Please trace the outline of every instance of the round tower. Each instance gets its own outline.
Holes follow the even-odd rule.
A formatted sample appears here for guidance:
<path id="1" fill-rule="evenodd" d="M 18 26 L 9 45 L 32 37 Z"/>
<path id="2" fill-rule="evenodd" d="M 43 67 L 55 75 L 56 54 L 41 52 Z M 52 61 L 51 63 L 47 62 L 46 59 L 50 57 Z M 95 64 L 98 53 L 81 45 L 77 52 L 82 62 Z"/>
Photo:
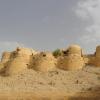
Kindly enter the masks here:
<path id="1" fill-rule="evenodd" d="M 5 66 L 6 66 L 6 67 L 5 71 L 6 69 L 5 73 L 10 75 L 19 73 L 20 72 L 24 70 L 25 68 L 26 70 L 29 64 L 30 64 L 31 56 L 36 54 L 36 53 L 33 49 L 33 52 L 31 49 L 25 48 L 17 48 L 16 51 L 12 52 L 12 54 L 11 58 L 9 62 L 7 62 Z"/>
<path id="2" fill-rule="evenodd" d="M 76 45 L 72 45 L 70 46 L 69 46 L 67 50 L 69 55 L 72 54 L 77 54 L 81 56 L 82 54 L 82 50 L 80 46 Z"/>
<path id="3" fill-rule="evenodd" d="M 84 61 L 82 55 L 82 50 L 80 46 L 76 45 L 72 45 L 68 47 L 70 48 L 67 49 L 67 54 L 64 56 L 62 56 L 58 58 L 58 62 L 57 67 L 58 67 L 65 70 L 73 70 L 82 69 L 84 65 Z"/>
<path id="4" fill-rule="evenodd" d="M 53 53 L 47 52 L 40 52 L 40 53 L 32 57 L 31 64 L 30 63 L 30 68 L 33 68 L 35 70 L 45 72 L 49 71 L 55 68 L 56 66 L 56 58 L 51 54 Z"/>

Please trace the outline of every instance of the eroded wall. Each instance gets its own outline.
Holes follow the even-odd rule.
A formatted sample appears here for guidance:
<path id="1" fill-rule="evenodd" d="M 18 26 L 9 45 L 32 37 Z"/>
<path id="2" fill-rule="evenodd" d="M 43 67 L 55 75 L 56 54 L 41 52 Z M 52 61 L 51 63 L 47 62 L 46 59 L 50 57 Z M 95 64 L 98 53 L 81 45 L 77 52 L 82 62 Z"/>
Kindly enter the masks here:
<path id="1" fill-rule="evenodd" d="M 80 46 L 76 45 L 71 45 L 71 47 L 70 45 L 68 49 L 64 51 L 64 55 L 58 58 L 57 67 L 61 69 L 68 70 L 73 70 L 82 69 L 83 68 L 85 63 L 84 64 L 84 60 L 82 54 L 82 50 Z"/>
<path id="2" fill-rule="evenodd" d="M 24 70 L 25 69 L 30 68 L 37 71 L 48 72 L 46 71 L 55 70 L 53 69 L 57 68 L 65 70 L 76 70 L 81 69 L 86 65 L 100 66 L 100 46 L 97 46 L 96 51 L 94 54 L 89 55 L 83 54 L 82 49 L 80 46 L 76 45 L 72 45 L 67 48 L 68 49 L 63 49 L 62 51 L 62 55 L 59 55 L 57 58 L 53 56 L 52 52 L 39 52 L 32 50 L 34 49 L 24 48 L 16 48 L 16 50 L 11 52 L 5 52 L 2 54 L 2 58 L 0 64 L 0 73 L 10 74 L 13 75 L 11 74 L 16 74 Z"/>

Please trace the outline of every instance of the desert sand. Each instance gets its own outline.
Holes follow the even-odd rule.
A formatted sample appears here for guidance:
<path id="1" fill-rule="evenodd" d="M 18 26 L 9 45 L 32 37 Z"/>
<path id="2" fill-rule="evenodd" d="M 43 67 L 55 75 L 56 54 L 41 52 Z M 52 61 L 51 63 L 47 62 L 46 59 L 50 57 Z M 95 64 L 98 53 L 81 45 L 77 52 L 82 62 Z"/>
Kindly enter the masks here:
<path id="1" fill-rule="evenodd" d="M 3 76 L 0 76 L 0 89 L 1 93 L 0 94 L 0 98 L 2 98 L 5 100 L 11 100 L 11 98 L 15 100 L 53 100 L 75 100 L 74 97 L 79 98 L 77 97 L 81 98 L 80 95 L 84 97 L 83 98 L 91 98 L 89 99 L 83 99 L 84 100 L 99 100 L 100 98 L 100 68 L 96 68 L 92 66 L 88 66 L 84 68 L 85 69 L 74 71 L 67 71 L 56 69 L 55 70 L 55 71 L 46 72 L 46 73 L 38 71 L 31 70 L 31 69 L 26 70 L 22 70 L 24 71 L 15 75 L 7 77 Z M 70 99 L 71 97 L 73 99 Z M 79 100 L 83 100 L 81 99 L 79 99 Z M 69 99 L 67 99 L 68 97 Z M 85 97 L 84 96 L 85 94 Z M 98 96 L 98 99 L 97 98 Z M 95 98 L 97 99 L 94 99 Z"/>

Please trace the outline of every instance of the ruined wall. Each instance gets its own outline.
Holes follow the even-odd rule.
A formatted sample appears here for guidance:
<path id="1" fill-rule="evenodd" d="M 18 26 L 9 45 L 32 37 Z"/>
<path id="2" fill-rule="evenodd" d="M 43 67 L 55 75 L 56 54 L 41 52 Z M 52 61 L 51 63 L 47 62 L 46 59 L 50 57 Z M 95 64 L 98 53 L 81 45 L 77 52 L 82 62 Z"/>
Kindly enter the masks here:
<path id="1" fill-rule="evenodd" d="M 95 55 L 93 54 L 89 54 L 87 55 L 83 55 L 84 61 L 86 65 L 94 65 Z"/>
<path id="2" fill-rule="evenodd" d="M 99 60 L 100 56 L 100 46 L 97 46 L 96 49 L 96 58 L 98 58 Z"/>
<path id="3" fill-rule="evenodd" d="M 86 64 L 86 65 L 90 65 L 100 67 L 100 46 L 97 46 L 96 48 L 96 52 L 94 54 L 88 55 L 84 55 L 84 60 Z"/>
<path id="4" fill-rule="evenodd" d="M 81 56 L 82 54 L 82 50 L 80 46 L 76 45 L 73 45 L 69 46 L 67 50 L 69 56 L 71 54 L 76 54 Z"/>
<path id="5" fill-rule="evenodd" d="M 1 60 L 2 63 L 7 63 L 5 62 L 9 61 L 11 54 L 11 52 L 3 52 Z"/>
<path id="6" fill-rule="evenodd" d="M 55 70 L 53 69 L 58 68 L 66 70 L 75 70 L 82 69 L 85 65 L 89 65 L 98 66 L 100 67 L 100 46 L 97 46 L 96 51 L 94 54 L 88 55 L 83 55 L 81 47 L 77 45 L 73 45 L 69 46 L 67 49 L 63 49 L 61 52 L 61 56 L 60 54 L 58 57 L 53 56 L 53 53 L 49 52 L 39 52 L 35 51 L 32 49 L 26 48 L 22 48 L 18 47 L 15 51 L 11 52 L 5 52 L 2 54 L 2 58 L 0 64 L 0 73 L 6 73 L 4 74 L 8 75 L 16 74 L 24 70 L 25 69 L 29 68 L 33 69 L 37 71 L 47 72 L 48 71 Z"/>
<path id="7" fill-rule="evenodd" d="M 46 72 L 51 70 L 55 68 L 56 66 L 56 61 L 57 63 L 56 58 L 53 58 L 55 57 L 51 54 L 53 53 L 47 52 L 40 52 L 40 53 L 32 57 L 31 64 L 30 63 L 30 68 L 31 68 L 38 71 Z"/>
<path id="8" fill-rule="evenodd" d="M 100 67 L 100 46 L 97 46 L 96 48 L 96 52 L 94 56 L 95 56 L 95 58 L 93 62 L 93 66 L 94 65 L 98 67 Z"/>
<path id="9" fill-rule="evenodd" d="M 20 48 L 18 47 L 15 51 L 11 52 L 10 55 L 9 59 L 6 60 L 6 63 L 4 63 L 4 69 L 1 69 L 4 71 L 5 68 L 5 74 L 15 74 L 21 71 L 22 71 L 27 68 L 28 64 L 30 63 L 30 59 L 31 55 L 36 55 L 34 54 L 38 53 L 33 50 L 26 48 Z M 7 55 L 7 58 L 4 54 L 2 57 L 3 60 L 1 61 L 4 62 L 6 57 L 7 59 L 8 57 Z"/>
<path id="10" fill-rule="evenodd" d="M 85 63 L 84 64 L 84 60 L 82 56 L 82 49 L 77 45 L 72 45 L 66 50 L 67 51 L 63 53 L 66 54 L 58 58 L 58 60 L 57 67 L 65 70 L 71 70 L 82 69 Z"/>

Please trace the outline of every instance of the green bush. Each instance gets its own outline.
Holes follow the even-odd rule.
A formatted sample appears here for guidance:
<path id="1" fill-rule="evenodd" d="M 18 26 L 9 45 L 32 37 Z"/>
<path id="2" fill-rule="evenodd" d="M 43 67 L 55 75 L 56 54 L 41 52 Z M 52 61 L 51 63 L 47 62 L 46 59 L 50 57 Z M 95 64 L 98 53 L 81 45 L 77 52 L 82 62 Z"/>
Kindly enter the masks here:
<path id="1" fill-rule="evenodd" d="M 59 49 L 55 49 L 57 50 L 53 51 L 53 55 L 56 57 L 61 56 L 61 50 Z"/>

